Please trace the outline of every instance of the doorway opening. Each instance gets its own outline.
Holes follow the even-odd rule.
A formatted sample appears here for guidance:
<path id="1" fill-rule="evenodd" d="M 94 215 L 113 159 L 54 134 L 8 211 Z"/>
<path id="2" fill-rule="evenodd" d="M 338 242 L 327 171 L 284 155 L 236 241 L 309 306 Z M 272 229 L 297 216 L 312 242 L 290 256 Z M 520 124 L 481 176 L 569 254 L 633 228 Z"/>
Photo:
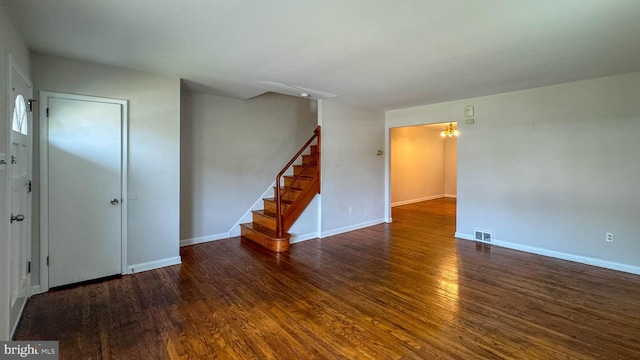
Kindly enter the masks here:
<path id="1" fill-rule="evenodd" d="M 389 188 L 391 213 L 393 218 L 394 208 L 411 205 L 407 209 L 432 213 L 453 214 L 455 218 L 457 191 L 457 136 L 442 136 L 442 132 L 450 125 L 456 128 L 457 122 L 443 123 L 389 128 Z"/>

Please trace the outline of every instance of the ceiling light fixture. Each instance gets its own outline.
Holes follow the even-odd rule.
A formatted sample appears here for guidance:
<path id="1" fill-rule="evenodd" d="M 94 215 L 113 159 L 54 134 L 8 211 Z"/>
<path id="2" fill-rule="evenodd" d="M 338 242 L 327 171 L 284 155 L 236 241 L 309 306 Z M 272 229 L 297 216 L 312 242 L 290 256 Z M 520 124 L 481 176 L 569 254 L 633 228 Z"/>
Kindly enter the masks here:
<path id="1" fill-rule="evenodd" d="M 312 96 L 308 93 L 304 92 L 299 95 L 304 98 L 309 98 Z"/>
<path id="2" fill-rule="evenodd" d="M 459 135 L 459 131 L 457 129 L 457 124 L 455 127 L 451 121 L 450 124 L 439 134 L 443 137 L 448 137 L 457 136 Z"/>

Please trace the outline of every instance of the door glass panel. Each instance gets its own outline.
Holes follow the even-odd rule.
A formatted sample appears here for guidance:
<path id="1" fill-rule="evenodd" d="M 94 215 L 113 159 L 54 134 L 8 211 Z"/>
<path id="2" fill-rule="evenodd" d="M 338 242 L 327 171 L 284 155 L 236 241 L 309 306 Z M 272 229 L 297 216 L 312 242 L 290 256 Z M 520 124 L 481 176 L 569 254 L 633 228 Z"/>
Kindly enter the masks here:
<path id="1" fill-rule="evenodd" d="M 12 130 L 16 132 L 20 133 L 27 136 L 28 130 L 28 125 L 26 108 L 26 104 L 24 99 L 22 95 L 18 95 L 15 100 L 13 116 Z"/>

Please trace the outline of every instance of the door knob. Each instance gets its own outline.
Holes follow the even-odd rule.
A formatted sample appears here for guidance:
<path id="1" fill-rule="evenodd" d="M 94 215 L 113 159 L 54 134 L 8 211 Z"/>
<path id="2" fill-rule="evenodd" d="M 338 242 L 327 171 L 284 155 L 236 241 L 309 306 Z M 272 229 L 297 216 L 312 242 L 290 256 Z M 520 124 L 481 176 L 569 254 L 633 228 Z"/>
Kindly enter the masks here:
<path id="1" fill-rule="evenodd" d="M 16 215 L 12 214 L 11 213 L 10 223 L 13 223 L 15 221 L 20 222 L 24 220 L 25 218 L 25 216 L 21 214 Z"/>
<path id="2" fill-rule="evenodd" d="M 119 204 L 119 200 L 115 198 L 114 198 L 110 201 L 111 203 L 111 204 L 115 205 Z"/>

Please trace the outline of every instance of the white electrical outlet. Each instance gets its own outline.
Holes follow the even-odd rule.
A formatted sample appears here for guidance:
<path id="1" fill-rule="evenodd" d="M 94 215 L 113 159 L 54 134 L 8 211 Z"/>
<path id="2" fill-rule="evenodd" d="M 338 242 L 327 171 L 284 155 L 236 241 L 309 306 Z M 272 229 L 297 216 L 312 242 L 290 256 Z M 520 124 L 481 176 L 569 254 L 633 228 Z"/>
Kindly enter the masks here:
<path id="1" fill-rule="evenodd" d="M 606 233 L 606 238 L 604 239 L 608 242 L 614 242 L 614 235 L 615 234 L 607 232 L 609 233 Z"/>

